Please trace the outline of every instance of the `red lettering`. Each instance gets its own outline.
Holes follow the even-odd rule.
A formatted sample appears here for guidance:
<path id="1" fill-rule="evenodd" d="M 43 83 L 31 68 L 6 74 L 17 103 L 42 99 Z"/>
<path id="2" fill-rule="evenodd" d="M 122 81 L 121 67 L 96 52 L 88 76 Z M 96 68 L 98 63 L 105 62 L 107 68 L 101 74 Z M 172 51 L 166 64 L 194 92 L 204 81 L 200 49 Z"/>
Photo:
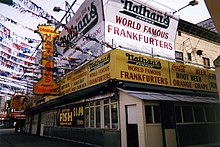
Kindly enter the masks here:
<path id="1" fill-rule="evenodd" d="M 108 31 L 109 33 L 112 29 L 112 25 L 108 25 Z"/>

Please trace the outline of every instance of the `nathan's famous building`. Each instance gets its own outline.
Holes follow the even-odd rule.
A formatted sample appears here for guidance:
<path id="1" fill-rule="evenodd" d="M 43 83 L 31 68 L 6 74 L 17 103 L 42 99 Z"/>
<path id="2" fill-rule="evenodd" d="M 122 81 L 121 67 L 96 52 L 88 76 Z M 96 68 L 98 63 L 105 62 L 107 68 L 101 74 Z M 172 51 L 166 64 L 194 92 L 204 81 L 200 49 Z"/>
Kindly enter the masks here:
<path id="1" fill-rule="evenodd" d="M 126 0 L 122 1 L 116 0 L 102 1 L 98 0 L 84 2 L 70 21 L 66 26 L 71 30 L 64 29 L 59 35 L 59 52 L 70 58 L 80 60 L 81 64 L 71 65 L 72 70 L 54 81 L 50 79 L 49 71 L 45 71 L 48 75 L 34 85 L 34 91 L 37 96 L 26 110 L 27 117 L 25 127 L 26 132 L 34 134 L 77 141 L 100 146 L 161 147 L 165 146 L 170 147 L 219 145 L 220 127 L 220 108 L 217 90 L 216 77 L 213 62 L 220 53 L 219 39 L 218 34 L 182 20 L 177 17 L 138 2 Z M 53 63 L 49 64 L 48 61 L 42 61 L 42 65 L 53 67 Z M 60 62 L 60 67 L 67 63 Z"/>

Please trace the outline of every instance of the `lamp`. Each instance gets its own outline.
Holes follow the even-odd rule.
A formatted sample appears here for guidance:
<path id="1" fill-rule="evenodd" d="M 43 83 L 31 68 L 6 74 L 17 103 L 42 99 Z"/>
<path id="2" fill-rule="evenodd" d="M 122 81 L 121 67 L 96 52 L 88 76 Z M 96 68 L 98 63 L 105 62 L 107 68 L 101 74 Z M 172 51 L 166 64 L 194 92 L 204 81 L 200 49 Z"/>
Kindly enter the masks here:
<path id="1" fill-rule="evenodd" d="M 174 14 L 185 8 L 189 6 L 193 6 L 198 5 L 199 2 L 197 0 L 193 0 L 189 2 L 189 4 L 181 8 L 176 11 L 173 12 L 173 14 Z"/>
<path id="2" fill-rule="evenodd" d="M 54 7 L 53 10 L 54 12 L 58 12 L 62 11 L 67 12 L 59 7 Z"/>
<path id="3" fill-rule="evenodd" d="M 59 7 L 54 7 L 53 10 L 54 12 L 58 12 L 62 11 L 66 12 L 62 19 L 61 19 L 60 23 L 62 23 L 62 21 L 66 16 L 66 23 L 69 21 L 67 20 L 71 18 L 71 12 L 74 16 L 75 15 L 74 11 L 72 9 L 73 5 L 75 4 L 77 0 L 75 0 L 70 7 L 69 3 L 66 1 L 65 4 L 66 2 L 65 6 L 65 10 L 64 10 Z"/>
<path id="4" fill-rule="evenodd" d="M 56 6 L 53 9 L 54 12 L 60 12 L 60 11 L 63 11 L 69 13 L 75 14 L 71 7 L 71 9 L 69 3 L 66 1 L 66 5 L 65 5 L 65 8 L 66 10 L 64 10 L 59 7 Z M 69 8 L 70 8 L 70 9 Z M 69 10 L 68 10 L 69 9 Z"/>

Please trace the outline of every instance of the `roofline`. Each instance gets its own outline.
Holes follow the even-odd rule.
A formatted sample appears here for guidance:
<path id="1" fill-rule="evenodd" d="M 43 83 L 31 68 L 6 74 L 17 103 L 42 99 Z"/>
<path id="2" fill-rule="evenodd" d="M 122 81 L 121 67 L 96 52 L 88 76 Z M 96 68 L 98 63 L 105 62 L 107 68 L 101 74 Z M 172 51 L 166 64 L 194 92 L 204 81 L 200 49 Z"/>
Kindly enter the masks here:
<path id="1" fill-rule="evenodd" d="M 198 26 L 197 25 L 186 21 L 181 19 L 179 19 L 178 28 L 179 31 L 182 31 L 196 36 L 207 40 L 212 41 L 219 44 L 220 42 L 220 38 L 218 34 L 218 33 L 208 30 L 202 27 Z"/>

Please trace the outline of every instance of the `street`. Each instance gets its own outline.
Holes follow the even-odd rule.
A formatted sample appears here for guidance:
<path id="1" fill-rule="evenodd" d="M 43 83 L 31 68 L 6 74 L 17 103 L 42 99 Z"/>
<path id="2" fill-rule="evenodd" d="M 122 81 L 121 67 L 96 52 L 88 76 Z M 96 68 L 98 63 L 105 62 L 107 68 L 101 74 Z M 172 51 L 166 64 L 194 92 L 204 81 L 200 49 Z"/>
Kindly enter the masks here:
<path id="1" fill-rule="evenodd" d="M 54 147 L 88 147 L 91 145 L 86 145 L 73 142 L 50 138 L 37 136 L 35 135 L 24 133 L 15 133 L 14 129 L 0 129 L 0 147 L 40 147 L 49 147 L 47 146 Z"/>

